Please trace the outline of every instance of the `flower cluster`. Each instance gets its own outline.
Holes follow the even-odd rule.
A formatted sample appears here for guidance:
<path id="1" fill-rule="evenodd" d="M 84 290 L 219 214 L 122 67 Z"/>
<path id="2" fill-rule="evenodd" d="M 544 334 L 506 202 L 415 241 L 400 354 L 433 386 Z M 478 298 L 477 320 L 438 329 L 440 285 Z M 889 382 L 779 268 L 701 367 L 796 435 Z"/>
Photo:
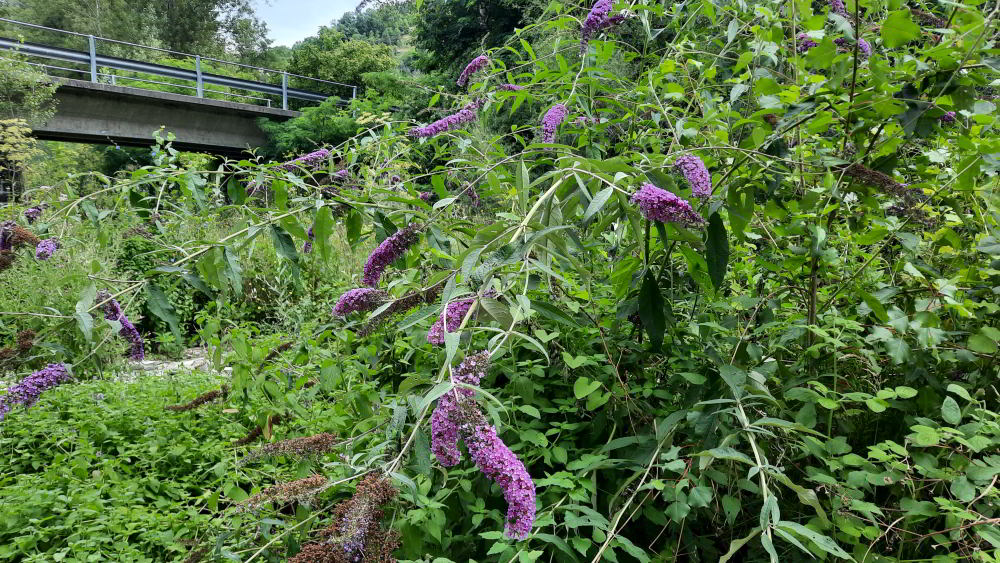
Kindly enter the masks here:
<path id="1" fill-rule="evenodd" d="M 429 191 L 423 191 L 419 193 L 419 198 L 426 203 L 430 203 L 434 197 L 434 193 Z"/>
<path id="2" fill-rule="evenodd" d="M 327 160 L 331 153 L 330 150 L 323 148 L 298 157 L 290 161 L 281 164 L 280 168 L 287 171 L 293 171 L 301 168 L 313 170 L 321 166 L 323 162 Z"/>
<path id="3" fill-rule="evenodd" d="M 228 396 L 230 386 L 223 384 L 220 389 L 212 390 L 198 396 L 188 403 L 181 405 L 167 405 L 164 410 L 179 412 L 189 411 L 215 400 L 219 398 L 224 398 Z"/>
<path id="4" fill-rule="evenodd" d="M 700 158 L 694 155 L 682 155 L 676 159 L 674 164 L 681 172 L 692 188 L 694 197 L 705 198 L 710 197 L 713 189 L 711 175 Z"/>
<path id="5" fill-rule="evenodd" d="M 237 446 L 242 446 L 253 442 L 263 434 L 263 426 L 257 425 L 245 436 L 233 443 Z M 268 417 L 267 424 L 270 428 L 283 422 L 283 417 L 279 413 Z"/>
<path id="6" fill-rule="evenodd" d="M 53 238 L 40 241 L 37 245 L 35 253 L 36 259 L 44 261 L 49 259 L 60 247 L 59 239 Z"/>
<path id="7" fill-rule="evenodd" d="M 843 0 L 830 0 L 831 11 L 845 18 L 849 16 L 844 3 Z"/>
<path id="8" fill-rule="evenodd" d="M 480 55 L 469 62 L 460 75 L 457 81 L 457 85 L 461 87 L 465 87 L 472 75 L 486 67 L 489 63 L 489 58 L 485 55 Z"/>
<path id="9" fill-rule="evenodd" d="M 6 390 L 6 394 L 0 397 L 0 422 L 17 403 L 27 408 L 36 404 L 41 394 L 45 391 L 68 381 L 71 377 L 64 364 L 50 364 L 46 367 L 33 373 Z"/>
<path id="10" fill-rule="evenodd" d="M 335 180 L 342 181 L 346 180 L 349 176 L 349 171 L 346 169 L 340 169 L 335 172 L 333 176 Z"/>
<path id="11" fill-rule="evenodd" d="M 502 488 L 508 505 L 506 524 L 507 535 L 512 538 L 523 539 L 529 534 L 535 518 L 535 486 L 524 465 L 502 441 L 493 426 L 489 424 L 472 399 L 473 390 L 457 387 L 440 398 L 431 418 L 432 428 L 432 450 L 440 463 L 447 467 L 456 465 L 461 458 L 457 443 L 460 435 L 464 441 L 471 459 L 484 474 Z M 453 372 L 453 381 L 458 384 L 477 385 L 486 374 L 489 363 L 489 351 L 467 356 Z"/>
<path id="12" fill-rule="evenodd" d="M 804 53 L 820 44 L 804 33 L 801 33 L 796 36 L 797 40 L 797 51 L 800 53 Z"/>
<path id="13" fill-rule="evenodd" d="M 471 399 L 475 393 L 469 389 L 461 387 L 456 387 L 440 398 L 431 417 L 432 451 L 439 462 L 442 466 L 449 467 L 456 465 L 461 460 L 461 455 L 458 449 L 458 439 L 459 433 L 457 411 L 460 399 Z M 487 350 L 474 355 L 467 356 L 452 373 L 452 380 L 457 384 L 477 385 L 486 374 L 489 363 L 489 354 Z"/>
<path id="14" fill-rule="evenodd" d="M 457 113 L 447 116 L 428 125 L 411 129 L 409 133 L 411 136 L 419 138 L 432 137 L 444 132 L 459 128 L 463 124 L 472 122 L 477 119 L 477 110 L 480 104 L 476 101 L 468 103 Z"/>
<path id="15" fill-rule="evenodd" d="M 422 225 L 418 224 L 410 224 L 387 238 L 371 253 L 365 265 L 362 281 L 365 286 L 376 287 L 382 275 L 387 267 L 406 253 L 408 249 L 419 240 L 419 235 Z"/>
<path id="16" fill-rule="evenodd" d="M 144 358 L 144 345 L 141 335 L 135 327 L 124 314 L 119 303 L 113 298 L 109 292 L 105 290 L 100 290 L 97 295 L 97 300 L 101 305 L 106 320 L 118 321 L 121 325 L 119 335 L 129 341 L 131 345 L 129 357 L 135 361 L 142 361 Z"/>
<path id="17" fill-rule="evenodd" d="M 256 509 L 270 502 L 284 503 L 301 502 L 309 500 L 320 492 L 328 482 L 327 478 L 321 475 L 312 475 L 312 476 L 294 481 L 283 483 L 270 487 L 247 499 L 240 504 L 245 508 Z"/>
<path id="18" fill-rule="evenodd" d="M 359 483 L 353 496 L 337 505 L 333 513 L 333 523 L 318 533 L 325 540 L 306 544 L 296 556 L 290 559 L 289 563 L 393 563 L 392 551 L 399 545 L 399 535 L 395 530 L 383 528 L 380 523 L 384 516 L 383 507 L 394 500 L 398 493 L 385 478 L 370 475 Z"/>
<path id="19" fill-rule="evenodd" d="M 37 206 L 26 209 L 23 213 L 28 223 L 31 224 L 35 222 L 41 215 L 43 210 L 41 206 Z"/>
<path id="20" fill-rule="evenodd" d="M 313 246 L 313 242 L 315 238 L 313 227 L 310 227 L 307 232 L 308 239 L 303 245 L 303 253 L 307 254 L 312 252 Z"/>
<path id="21" fill-rule="evenodd" d="M 322 433 L 314 435 L 289 439 L 267 444 L 249 453 L 242 459 L 243 463 L 267 457 L 284 456 L 302 458 L 317 456 L 331 452 L 336 442 L 336 436 L 329 433 Z"/>
<path id="22" fill-rule="evenodd" d="M 542 143 L 554 143 L 556 132 L 559 126 L 566 118 L 568 114 L 568 107 L 562 104 L 556 104 L 548 110 L 542 120 Z"/>
<path id="23" fill-rule="evenodd" d="M 646 182 L 631 198 L 632 203 L 638 205 L 643 216 L 647 219 L 666 223 L 671 222 L 686 226 L 698 226 L 704 224 L 705 220 L 694 210 L 688 202 L 672 193 L 661 189 Z"/>
<path id="24" fill-rule="evenodd" d="M 521 85 L 506 83 L 506 84 L 499 85 L 497 89 L 501 91 L 510 91 L 515 92 L 524 90 L 525 87 Z"/>
<path id="25" fill-rule="evenodd" d="M 535 486 L 532 479 L 525 466 L 507 446 L 498 435 L 495 427 L 489 424 L 481 412 L 474 408 L 468 410 L 474 414 L 465 417 L 466 421 L 462 425 L 461 432 L 471 459 L 484 474 L 502 488 L 508 505 L 505 530 L 508 537 L 519 540 L 527 538 L 531 531 L 534 522 L 536 510 L 535 501 L 536 497 Z"/>
<path id="26" fill-rule="evenodd" d="M 864 39 L 859 39 L 857 45 L 859 54 L 862 59 L 868 59 L 871 55 L 872 51 L 870 43 Z M 834 40 L 834 43 L 839 47 L 850 50 L 851 45 L 846 38 L 841 37 Z"/>
<path id="27" fill-rule="evenodd" d="M 940 123 L 945 124 L 953 124 L 956 120 L 956 111 L 948 111 L 939 118 Z"/>
<path id="28" fill-rule="evenodd" d="M 389 299 L 388 296 L 384 291 L 369 287 L 350 289 L 343 294 L 335 305 L 332 310 L 332 316 L 344 317 L 356 312 L 367 312 L 373 310 Z"/>
<path id="29" fill-rule="evenodd" d="M 41 239 L 26 229 L 18 225 L 13 221 L 4 221 L 0 226 L 0 250 L 13 250 L 25 246 L 36 247 Z"/>
<path id="30" fill-rule="evenodd" d="M 444 331 L 453 332 L 457 330 L 475 301 L 478 297 L 471 297 L 449 303 L 441 317 L 432 325 L 427 334 L 427 339 L 429 343 L 436 345 L 444 345 Z M 497 294 L 492 290 L 488 290 L 483 297 L 493 297 Z"/>
<path id="31" fill-rule="evenodd" d="M 612 15 L 610 14 L 613 4 L 613 0 L 597 0 L 593 5 L 582 25 L 580 51 L 581 55 L 585 52 L 590 40 L 596 35 L 602 31 L 620 23 L 625 19 L 621 14 Z"/>

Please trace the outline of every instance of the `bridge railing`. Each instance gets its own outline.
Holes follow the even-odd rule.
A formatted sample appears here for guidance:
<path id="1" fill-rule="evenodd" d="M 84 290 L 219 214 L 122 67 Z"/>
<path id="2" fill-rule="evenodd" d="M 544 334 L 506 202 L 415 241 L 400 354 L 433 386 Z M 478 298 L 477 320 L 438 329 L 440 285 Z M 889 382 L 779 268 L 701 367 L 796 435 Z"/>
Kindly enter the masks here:
<path id="1" fill-rule="evenodd" d="M 0 30 L 29 31 L 33 42 L 0 36 L 0 49 L 18 53 L 26 62 L 52 74 L 104 83 L 186 94 L 200 98 L 235 99 L 242 102 L 271 106 L 275 103 L 288 110 L 290 100 L 315 104 L 333 96 L 355 98 L 358 86 L 313 78 L 276 70 L 105 38 L 0 18 Z M 57 34 L 57 41 L 44 41 L 46 34 Z M 124 56 L 109 55 L 106 51 L 114 51 Z M 135 59 L 152 58 L 155 62 Z M 226 73 L 226 66 L 235 69 Z"/>

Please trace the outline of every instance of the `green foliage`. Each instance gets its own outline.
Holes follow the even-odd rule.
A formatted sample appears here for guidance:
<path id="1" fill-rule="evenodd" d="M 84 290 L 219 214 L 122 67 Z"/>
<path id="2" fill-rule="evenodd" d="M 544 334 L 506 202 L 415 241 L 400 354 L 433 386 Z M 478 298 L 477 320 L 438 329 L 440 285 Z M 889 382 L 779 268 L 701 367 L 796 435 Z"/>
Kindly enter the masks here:
<path id="1" fill-rule="evenodd" d="M 216 367 L 231 367 L 229 408 L 242 423 L 284 437 L 324 428 L 346 439 L 319 467 L 333 481 L 320 504 L 274 507 L 255 515 L 219 517 L 208 528 L 216 557 L 284 559 L 298 551 L 307 531 L 332 523 L 332 507 L 367 472 L 389 476 L 401 492 L 385 519 L 401 534 L 400 560 L 599 561 L 996 560 L 1000 547 L 1000 414 L 995 380 L 1000 326 L 996 113 L 988 87 L 995 80 L 993 30 L 1000 8 L 968 6 L 937 15 L 951 27 L 913 30 L 919 17 L 894 5 L 861 3 L 857 23 L 801 2 L 744 4 L 688 3 L 631 5 L 631 21 L 593 36 L 580 53 L 580 23 L 587 10 L 554 3 L 506 41 L 492 35 L 474 39 L 503 46 L 458 99 L 436 91 L 419 117 L 424 124 L 478 99 L 477 120 L 432 138 L 414 138 L 410 124 L 372 113 L 315 168 L 238 161 L 208 170 L 160 146 L 152 165 L 62 205 L 51 225 L 80 234 L 67 253 L 110 247 L 109 216 L 149 223 L 156 248 L 175 259 L 120 285 L 123 295 L 153 295 L 171 281 L 207 296 L 194 324 Z M 488 349 L 492 366 L 473 394 L 478 406 L 535 481 L 538 513 L 530 537 L 518 543 L 504 538 L 504 496 L 468 460 L 443 468 L 431 453 L 430 412 L 453 389 L 452 370 L 462 357 Z M 96 368 L 108 352 L 97 344 L 111 328 L 94 325 L 89 341 L 72 316 L 89 312 L 89 275 L 107 278 L 106 260 L 62 270 L 69 282 L 50 318 L 31 318 L 64 344 L 31 361 L 72 358 L 76 372 Z M 418 242 L 387 267 L 381 286 L 391 302 L 346 318 L 330 318 L 330 307 L 345 290 L 359 285 L 365 254 L 391 234 L 412 223 L 423 225 Z M 631 197 L 647 181 L 690 202 L 706 220 L 704 227 L 647 221 Z M 238 471 L 225 467 L 202 495 L 229 502 L 290 476 L 263 472 L 249 484 Z M 473 311 L 439 348 L 428 343 L 428 329 L 451 300 L 478 294 Z M 424 1 L 421 25 L 470 24 L 475 4 Z M 715 185 L 711 197 L 697 199 L 673 162 L 688 153 L 703 159 Z M 541 115 L 557 102 L 570 109 L 553 143 L 538 144 Z M 814 51 L 798 53 L 796 39 L 803 29 L 816 36 Z M 156 306 L 162 319 L 179 313 L 166 290 Z M 848 48 L 857 36 L 872 44 L 869 59 Z M 496 91 L 503 82 L 523 85 L 521 92 Z M 302 253 L 312 227 L 316 251 Z M 277 415 L 293 422 L 289 428 L 268 423 Z M 290 134 L 289 150 L 309 137 Z M 389 91 L 398 83 L 370 74 Z"/>
<path id="2" fill-rule="evenodd" d="M 322 27 L 317 35 L 297 44 L 293 50 L 288 70 L 296 74 L 353 85 L 362 85 L 362 74 L 372 72 L 381 72 L 389 70 L 396 66 L 391 47 L 358 39 L 344 39 L 341 33 L 331 28 Z"/>

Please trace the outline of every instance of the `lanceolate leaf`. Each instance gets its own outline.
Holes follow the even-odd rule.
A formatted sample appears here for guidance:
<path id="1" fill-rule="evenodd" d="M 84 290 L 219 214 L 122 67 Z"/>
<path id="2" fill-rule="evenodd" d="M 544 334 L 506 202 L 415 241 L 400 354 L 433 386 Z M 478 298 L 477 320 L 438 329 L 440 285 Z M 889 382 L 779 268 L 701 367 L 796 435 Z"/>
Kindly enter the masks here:
<path id="1" fill-rule="evenodd" d="M 652 272 L 647 270 L 644 276 L 639 295 L 639 314 L 645 330 L 651 342 L 653 350 L 657 351 L 661 349 L 664 337 L 665 326 L 664 307 L 664 301 L 656 279 Z"/>
<path id="2" fill-rule="evenodd" d="M 710 277 L 717 291 L 722 285 L 727 269 L 729 257 L 729 247 L 728 238 L 725 226 L 719 213 L 713 213 L 710 218 L 707 230 L 706 251 L 706 260 Z"/>
<path id="3" fill-rule="evenodd" d="M 147 298 L 147 305 L 151 313 L 167 323 L 171 331 L 179 343 L 185 342 L 183 336 L 180 330 L 178 319 L 168 298 L 158 286 L 152 283 L 146 285 Z"/>

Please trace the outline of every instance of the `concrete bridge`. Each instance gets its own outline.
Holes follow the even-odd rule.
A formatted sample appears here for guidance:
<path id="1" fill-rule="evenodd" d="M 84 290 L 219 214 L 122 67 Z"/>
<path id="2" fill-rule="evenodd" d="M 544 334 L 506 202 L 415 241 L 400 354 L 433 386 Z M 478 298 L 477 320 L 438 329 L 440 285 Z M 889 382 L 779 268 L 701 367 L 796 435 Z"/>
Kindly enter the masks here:
<path id="1" fill-rule="evenodd" d="M 172 146 L 180 150 L 202 152 L 235 157 L 245 150 L 263 145 L 268 140 L 256 121 L 262 117 L 282 121 L 300 115 L 297 111 L 127 87 L 70 79 L 56 79 L 58 86 L 55 97 L 58 103 L 54 117 L 32 131 L 36 139 L 130 146 L 149 146 L 153 144 L 152 134 L 162 126 L 177 137 Z"/>
<path id="2" fill-rule="evenodd" d="M 38 139 L 133 146 L 153 145 L 152 133 L 162 126 L 177 137 L 173 144 L 177 149 L 233 156 L 266 143 L 266 137 L 256 123 L 260 117 L 281 121 L 301 115 L 289 107 L 289 101 L 296 101 L 299 107 L 324 101 L 332 94 L 344 98 L 357 96 L 356 86 L 305 77 L 279 71 L 169 51 L 0 18 L 0 23 L 37 34 L 62 34 L 61 42 L 75 41 L 87 45 L 87 50 L 76 50 L 39 43 L 31 43 L 0 37 L 0 51 L 6 50 L 49 74 L 58 85 L 55 95 L 58 103 L 54 117 L 32 132 Z M 177 61 L 186 60 L 191 69 L 101 54 L 106 43 L 118 52 L 151 50 L 154 58 L 166 55 Z M 250 74 L 261 79 L 253 80 L 202 71 L 202 62 L 212 62 L 215 66 L 232 65 L 244 76 Z M 164 92 L 163 87 L 190 91 L 192 95 Z M 290 87 L 289 78 L 311 89 Z"/>

